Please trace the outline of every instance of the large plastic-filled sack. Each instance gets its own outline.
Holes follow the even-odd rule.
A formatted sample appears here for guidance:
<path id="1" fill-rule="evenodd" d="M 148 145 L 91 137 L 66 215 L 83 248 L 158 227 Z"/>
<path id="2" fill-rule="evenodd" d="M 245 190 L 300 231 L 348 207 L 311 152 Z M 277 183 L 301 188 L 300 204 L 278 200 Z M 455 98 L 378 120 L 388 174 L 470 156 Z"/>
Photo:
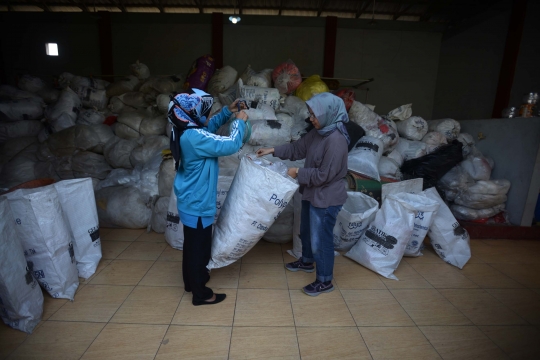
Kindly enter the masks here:
<path id="1" fill-rule="evenodd" d="M 269 162 L 263 159 L 256 160 L 263 165 L 256 164 L 249 156 L 243 157 L 217 221 L 214 231 L 211 259 L 208 265 L 208 269 L 224 267 L 238 260 L 256 244 L 285 208 L 298 188 L 298 184 L 292 179 L 269 169 Z"/>
<path id="2" fill-rule="evenodd" d="M 268 230 L 263 236 L 263 240 L 273 243 L 283 244 L 287 243 L 291 241 L 293 237 L 294 209 L 292 202 L 289 203 Z"/>
<path id="3" fill-rule="evenodd" d="M 423 142 L 419 141 L 408 140 L 404 138 L 400 138 L 395 150 L 399 152 L 404 161 L 415 159 L 427 155 L 427 144 Z"/>
<path id="4" fill-rule="evenodd" d="M 77 89 L 76 93 L 81 100 L 83 106 L 88 107 L 94 107 L 100 110 L 107 108 L 108 100 L 106 92 L 104 89 L 100 90 L 82 86 Z"/>
<path id="5" fill-rule="evenodd" d="M 298 140 L 302 135 L 306 133 L 306 129 L 309 127 L 309 123 L 305 121 L 309 118 L 309 112 L 306 103 L 301 99 L 295 96 L 289 95 L 285 100 L 283 105 L 279 108 L 278 112 L 286 114 L 292 117 L 293 125 L 291 131 L 291 137 L 293 141 Z"/>
<path id="6" fill-rule="evenodd" d="M 158 109 L 161 113 L 166 114 L 168 110 L 168 106 L 170 102 L 170 94 L 158 94 L 156 98 L 156 104 Z M 214 98 L 214 102 L 215 104 L 215 100 Z"/>
<path id="7" fill-rule="evenodd" d="M 300 236 L 301 219 L 302 197 L 302 193 L 301 195 L 297 189 L 293 197 L 293 206 L 294 210 L 293 221 L 293 249 L 287 250 L 288 254 L 298 259 L 302 258 L 302 244 Z"/>
<path id="8" fill-rule="evenodd" d="M 423 242 L 427 234 L 437 212 L 440 206 L 438 202 L 425 196 L 423 192 L 419 194 L 405 194 L 411 199 L 408 203 L 415 208 L 414 228 L 409 241 L 405 249 L 404 256 L 415 257 L 424 255 L 421 253 Z"/>
<path id="9" fill-rule="evenodd" d="M 32 189 L 20 189 L 6 195 L 16 224 L 15 228 L 17 235 L 23 246 L 29 269 L 34 277 L 40 284 L 54 298 L 66 298 L 72 301 L 79 284 L 78 274 L 74 256 L 74 250 L 70 230 L 63 213 L 58 194 L 53 185 Z"/>
<path id="10" fill-rule="evenodd" d="M 40 78 L 29 75 L 24 75 L 19 78 L 17 85 L 22 90 L 34 93 L 42 98 L 48 104 L 53 103 L 57 101 L 60 93 L 58 90 L 52 88 L 48 85 Z"/>
<path id="11" fill-rule="evenodd" d="M 101 242 L 99 230 L 99 223 L 92 181 L 89 177 L 84 179 L 66 180 L 54 183 L 53 185 L 57 192 L 61 207 L 71 232 L 74 254 L 79 277 L 86 279 L 90 278 L 95 272 L 102 256 L 101 247 Z"/>
<path id="12" fill-rule="evenodd" d="M 129 169 L 133 168 L 130 159 L 131 152 L 140 144 L 138 139 L 125 140 L 115 136 L 105 144 L 104 149 L 104 155 L 108 163 L 114 168 L 124 168 Z"/>
<path id="13" fill-rule="evenodd" d="M 177 206 L 177 197 L 173 189 L 171 189 L 171 194 L 169 198 L 169 202 L 167 212 L 166 224 L 165 235 L 166 242 L 174 249 L 183 250 L 184 236 L 183 229 L 183 225 L 180 220 L 179 213 Z"/>
<path id="14" fill-rule="evenodd" d="M 263 103 L 253 102 L 248 103 L 249 108 L 243 111 L 247 114 L 250 121 L 255 120 L 277 120 L 276 114 L 273 108 L 269 105 Z"/>
<path id="15" fill-rule="evenodd" d="M 404 161 L 404 159 L 400 152 L 395 149 L 387 155 L 387 157 L 395 162 L 400 168 Z"/>
<path id="16" fill-rule="evenodd" d="M 455 197 L 454 202 L 459 205 L 474 209 L 483 209 L 493 207 L 497 205 L 504 204 L 507 200 L 507 196 L 504 194 L 485 194 L 473 193 L 469 191 L 465 191 L 460 193 Z"/>
<path id="17" fill-rule="evenodd" d="M 133 149 L 130 155 L 130 161 L 133 167 L 146 165 L 146 163 L 157 155 L 161 154 L 162 150 L 168 149 L 170 145 L 169 139 L 164 136 L 145 136 L 140 138 L 138 146 Z"/>
<path id="18" fill-rule="evenodd" d="M 134 229 L 146 228 L 150 220 L 152 212 L 149 198 L 136 186 L 121 186 L 115 186 L 107 187 L 97 190 L 95 194 L 99 220 L 101 227 L 125 228 Z"/>
<path id="19" fill-rule="evenodd" d="M 348 197 L 337 217 L 333 232 L 334 249 L 338 251 L 348 251 L 358 242 L 371 222 L 372 222 L 379 207 L 379 203 L 375 199 L 360 192 L 347 192 Z"/>
<path id="20" fill-rule="evenodd" d="M 48 107 L 45 113 L 45 117 L 56 132 L 75 125 L 75 121 L 76 121 L 81 108 L 81 101 L 78 96 L 71 88 L 67 87 L 61 93 L 58 101 L 53 105 Z"/>
<path id="21" fill-rule="evenodd" d="M 153 206 L 152 210 L 152 214 L 150 222 L 150 226 L 153 231 L 157 233 L 164 233 L 167 226 L 167 218 L 168 206 L 170 201 L 169 196 L 164 197 L 159 197 Z"/>
<path id="22" fill-rule="evenodd" d="M 215 60 L 209 55 L 204 55 L 195 60 L 191 67 L 190 71 L 189 71 L 184 84 L 184 89 L 186 90 L 195 88 L 202 90 L 206 90 L 207 85 L 215 70 Z"/>
<path id="23" fill-rule="evenodd" d="M 130 66 L 132 74 L 138 78 L 140 80 L 145 80 L 149 78 L 150 76 L 150 71 L 147 65 L 143 64 L 138 59 L 135 63 Z"/>
<path id="24" fill-rule="evenodd" d="M 471 221 L 483 219 L 487 219 L 496 215 L 505 210 L 505 203 L 483 209 L 474 209 L 456 204 L 452 204 L 450 207 L 452 213 L 457 219 Z"/>
<path id="25" fill-rule="evenodd" d="M 280 64 L 273 70 L 272 75 L 272 79 L 274 83 L 274 87 L 282 94 L 290 94 L 296 90 L 302 82 L 301 74 L 298 68 L 293 62 L 290 58 L 289 60 Z"/>
<path id="26" fill-rule="evenodd" d="M 325 92 L 329 92 L 329 89 L 325 82 L 321 80 L 320 75 L 312 75 L 305 80 L 296 88 L 295 95 L 305 101 L 309 100 L 315 95 Z"/>
<path id="27" fill-rule="evenodd" d="M 446 204 L 440 196 L 435 188 L 429 188 L 423 192 L 428 197 L 439 202 L 440 207 L 428 232 L 431 244 L 439 256 L 446 262 L 461 269 L 463 268 L 471 256 L 469 233 L 459 224 Z"/>
<path id="28" fill-rule="evenodd" d="M 0 164 L 4 164 L 8 162 L 27 147 L 30 145 L 38 142 L 37 136 L 29 136 L 27 137 L 22 137 L 14 139 L 10 139 L 0 145 Z"/>
<path id="29" fill-rule="evenodd" d="M 380 181 L 380 177 L 378 169 L 378 164 L 383 152 L 383 142 L 379 139 L 369 136 L 364 136 L 356 143 L 348 155 L 348 170 L 375 180 Z"/>
<path id="30" fill-rule="evenodd" d="M 147 99 L 155 99 L 159 94 L 168 93 L 177 93 L 182 91 L 183 83 L 182 76 L 178 75 L 172 75 L 174 76 L 157 77 L 153 77 L 149 79 L 141 86 L 139 91 L 148 95 Z"/>
<path id="31" fill-rule="evenodd" d="M 2 166 L 0 173 L 0 188 L 10 188 L 25 182 L 37 179 L 36 172 L 35 170 L 38 163 L 37 150 L 39 145 L 36 143 L 32 143 L 23 149 L 8 162 Z"/>
<path id="32" fill-rule="evenodd" d="M 145 110 L 139 110 L 141 111 L 128 112 L 120 114 L 117 119 L 117 123 L 115 131 L 116 135 L 122 138 L 127 139 L 136 138 L 147 135 L 164 135 L 167 124 L 167 119 L 165 115 L 160 114 L 156 116 Z"/>
<path id="33" fill-rule="evenodd" d="M 469 174 L 462 169 L 458 164 L 449 171 L 438 181 L 437 186 L 439 190 L 442 190 L 444 197 L 447 201 L 454 201 L 456 196 L 460 193 L 467 190 L 471 186 L 474 184 L 474 179 L 471 178 Z"/>
<path id="34" fill-rule="evenodd" d="M 277 146 L 291 142 L 291 129 L 290 125 L 277 120 L 249 120 L 252 124 L 251 135 L 248 141 L 248 144 L 254 146 L 265 146 L 270 145 Z"/>
<path id="35" fill-rule="evenodd" d="M 386 117 L 390 119 L 395 121 L 398 120 L 404 121 L 412 116 L 412 104 L 407 104 L 403 105 L 398 107 L 399 108 L 394 109 L 387 114 Z M 418 139 L 413 139 L 416 140 Z"/>
<path id="36" fill-rule="evenodd" d="M 466 157 L 472 153 L 473 153 L 475 146 L 475 142 L 473 136 L 467 133 L 460 133 L 457 138 L 457 140 L 463 144 L 463 156 Z"/>
<path id="37" fill-rule="evenodd" d="M 140 83 L 140 81 L 137 77 L 133 75 L 126 76 L 128 77 L 120 79 L 106 87 L 107 97 L 112 97 L 119 96 L 125 93 L 134 91 Z"/>
<path id="38" fill-rule="evenodd" d="M 441 133 L 434 131 L 430 132 L 429 132 L 423 137 L 421 141 L 427 144 L 426 150 L 427 154 L 429 154 L 433 152 L 442 146 L 448 144 L 448 142 L 445 136 Z"/>
<path id="39" fill-rule="evenodd" d="M 411 140 L 420 141 L 427 134 L 428 130 L 427 122 L 422 118 L 417 116 L 413 116 L 401 121 L 399 121 L 396 123 L 399 135 L 407 139 Z"/>
<path id="40" fill-rule="evenodd" d="M 446 137 L 448 141 L 451 141 L 457 139 L 461 129 L 459 122 L 453 119 L 449 119 L 432 120 L 428 121 L 429 131 L 436 131 L 442 133 Z"/>
<path id="41" fill-rule="evenodd" d="M 102 155 L 105 144 L 115 136 L 110 126 L 102 124 L 98 125 L 74 125 L 74 147 L 79 149 L 91 151 Z M 68 133 L 71 129 L 67 129 L 62 131 Z M 51 137 L 56 137 L 54 136 L 61 133 L 52 134 Z"/>
<path id="42" fill-rule="evenodd" d="M 43 102 L 43 98 L 36 94 L 26 91 L 21 90 L 15 87 L 8 85 L 0 85 L 0 99 L 5 100 L 11 100 L 32 99 L 38 102 Z"/>
<path id="43" fill-rule="evenodd" d="M 366 133 L 362 127 L 361 127 L 357 124 L 351 121 L 346 122 L 348 123 L 344 123 L 344 125 L 346 129 L 349 136 L 350 141 L 348 147 L 348 151 L 350 152 L 359 140 L 366 135 Z M 312 128 L 312 124 L 308 129 Z"/>
<path id="44" fill-rule="evenodd" d="M 12 215 L 7 199 L 0 197 L 0 239 L 0 281 L 0 316 L 4 323 L 13 328 L 30 334 L 41 319 L 43 308 L 43 294 L 27 265 L 22 244 L 19 240 L 15 231 L 15 220 Z"/>
<path id="45" fill-rule="evenodd" d="M 105 120 L 105 114 L 97 109 L 92 108 L 90 109 L 82 109 L 79 114 L 76 121 L 76 124 L 89 125 L 96 125 L 103 124 Z"/>
<path id="46" fill-rule="evenodd" d="M 42 101 L 38 101 L 31 99 L 23 99 L 19 100 L 12 100 L 8 102 L 0 102 L 0 112 L 6 115 L 8 119 L 12 121 L 25 120 L 37 120 L 42 119 L 44 111 L 44 104 Z"/>
<path id="47" fill-rule="evenodd" d="M 406 161 L 402 165 L 401 170 L 405 179 L 424 178 L 424 189 L 432 187 L 436 185 L 438 180 L 440 179 L 449 171 L 463 160 L 462 153 L 462 144 L 457 141 L 453 141 L 452 143 L 441 147 L 432 153 L 418 158 Z"/>
<path id="48" fill-rule="evenodd" d="M 399 265 L 414 228 L 415 209 L 411 204 L 410 194 L 402 193 L 397 194 L 391 194 L 387 196 L 380 209 L 376 214 L 375 218 L 360 240 L 344 255 L 373 271 L 387 278 L 397 280 L 399 279 L 393 274 Z"/>
<path id="49" fill-rule="evenodd" d="M 239 79 L 241 79 L 243 83 L 247 83 L 247 82 L 249 78 L 257 73 L 254 69 L 252 69 L 250 64 L 247 65 L 247 66 L 239 77 Z"/>
<path id="50" fill-rule="evenodd" d="M 72 163 L 73 175 L 77 178 L 84 178 L 88 177 L 100 179 L 105 179 L 109 173 L 112 169 L 108 163 L 103 155 L 97 154 L 92 152 L 84 151 L 79 151 L 72 156 L 71 165 Z"/>
<path id="51" fill-rule="evenodd" d="M 245 155 L 253 153 L 257 151 L 262 146 L 253 146 L 246 143 L 235 153 L 228 156 L 219 157 L 218 159 L 219 169 L 232 169 L 235 171 L 239 167 L 241 160 Z"/>
<path id="52" fill-rule="evenodd" d="M 354 89 L 348 88 L 344 89 L 342 89 L 336 92 L 335 91 L 335 95 L 343 99 L 347 112 L 349 111 L 355 100 L 355 93 Z"/>
<path id="53" fill-rule="evenodd" d="M 215 71 L 213 75 L 210 79 L 207 86 L 207 92 L 213 96 L 217 96 L 232 86 L 233 86 L 236 80 L 238 73 L 235 69 L 227 65 L 222 68 Z"/>
<path id="54" fill-rule="evenodd" d="M 355 100 L 349 111 L 349 119 L 362 127 L 365 131 L 366 135 L 378 138 L 382 140 L 384 145 L 384 154 L 391 152 L 397 144 L 399 140 L 399 135 L 396 126 L 392 120 L 382 118 L 365 105 Z"/>
<path id="55" fill-rule="evenodd" d="M 511 185 L 510 181 L 505 179 L 498 179 L 494 180 L 482 181 L 484 180 L 476 181 L 473 185 L 469 186 L 467 190 L 471 193 L 478 194 L 501 195 L 506 195 L 508 192 Z"/>
<path id="56" fill-rule="evenodd" d="M 171 157 L 170 159 L 164 159 L 161 164 L 158 177 L 158 182 L 159 196 L 162 197 L 166 196 L 170 196 L 170 189 L 172 188 L 174 180 L 176 175 L 176 171 L 174 167 L 174 161 Z"/>
<path id="57" fill-rule="evenodd" d="M 472 154 L 467 157 L 460 165 L 464 171 L 465 171 L 475 180 L 489 180 L 491 175 L 492 169 L 488 159 L 478 152 L 477 154 Z"/>
<path id="58" fill-rule="evenodd" d="M 126 106 L 131 107 L 137 109 L 143 109 L 147 108 L 150 104 L 147 94 L 139 91 L 131 92 L 125 93 L 117 97 L 113 98 L 119 100 Z M 115 106 L 115 102 L 112 102 L 112 98 L 108 108 L 113 112 L 117 113 L 122 112 L 123 108 L 122 106 L 119 107 Z"/>
<path id="59" fill-rule="evenodd" d="M 236 97 L 244 99 L 250 102 L 257 102 L 269 105 L 275 110 L 279 109 L 280 103 L 280 95 L 277 89 L 273 88 L 265 88 L 254 86 L 250 86 L 244 85 L 240 78 L 237 83 L 238 91 L 237 89 Z M 223 102 L 224 105 L 232 103 L 233 102 Z M 223 98 L 220 96 L 220 100 Z"/>
<path id="60" fill-rule="evenodd" d="M 249 86 L 253 86 L 264 87 L 268 88 L 272 87 L 272 77 L 273 69 L 265 69 L 257 73 L 251 74 L 247 80 L 245 81 L 242 79 L 245 84 Z"/>
<path id="61" fill-rule="evenodd" d="M 216 201 L 216 212 L 214 218 L 214 224 L 216 223 L 222 208 L 228 195 L 234 176 L 236 172 L 236 169 L 220 169 L 218 177 Z"/>
<path id="62" fill-rule="evenodd" d="M 59 85 L 63 88 L 69 87 L 74 90 L 78 89 L 80 87 L 88 87 L 100 90 L 105 89 L 110 83 L 107 81 L 99 79 L 77 76 L 67 72 L 63 72 L 59 77 Z"/>
<path id="63" fill-rule="evenodd" d="M 401 180 L 402 175 L 400 169 L 400 165 L 394 160 L 386 156 L 382 156 L 379 162 L 378 166 L 379 176 L 399 180 Z"/>

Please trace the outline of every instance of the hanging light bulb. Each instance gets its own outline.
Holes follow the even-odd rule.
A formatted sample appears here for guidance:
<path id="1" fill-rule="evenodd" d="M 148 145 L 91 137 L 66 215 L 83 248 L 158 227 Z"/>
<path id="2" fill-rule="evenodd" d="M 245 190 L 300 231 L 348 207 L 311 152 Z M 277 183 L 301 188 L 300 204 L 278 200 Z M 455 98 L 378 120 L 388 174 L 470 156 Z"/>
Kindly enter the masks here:
<path id="1" fill-rule="evenodd" d="M 241 19 L 239 16 L 231 16 L 230 15 L 229 20 L 234 24 L 238 23 Z"/>

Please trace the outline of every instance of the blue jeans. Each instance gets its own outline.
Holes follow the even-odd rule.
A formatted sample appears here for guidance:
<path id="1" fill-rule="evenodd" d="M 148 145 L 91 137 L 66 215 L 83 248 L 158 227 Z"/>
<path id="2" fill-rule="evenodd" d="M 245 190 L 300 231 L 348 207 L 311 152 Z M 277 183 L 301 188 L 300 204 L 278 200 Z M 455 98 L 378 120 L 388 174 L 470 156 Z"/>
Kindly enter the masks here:
<path id="1" fill-rule="evenodd" d="M 335 225 L 337 216 L 342 207 L 341 205 L 337 206 L 331 206 L 327 208 L 319 208 L 312 206 L 309 201 L 302 200 L 300 235 L 302 243 L 302 261 L 305 263 L 316 263 L 316 276 L 317 280 L 324 282 L 333 280 L 334 253 L 333 234 L 333 229 Z"/>

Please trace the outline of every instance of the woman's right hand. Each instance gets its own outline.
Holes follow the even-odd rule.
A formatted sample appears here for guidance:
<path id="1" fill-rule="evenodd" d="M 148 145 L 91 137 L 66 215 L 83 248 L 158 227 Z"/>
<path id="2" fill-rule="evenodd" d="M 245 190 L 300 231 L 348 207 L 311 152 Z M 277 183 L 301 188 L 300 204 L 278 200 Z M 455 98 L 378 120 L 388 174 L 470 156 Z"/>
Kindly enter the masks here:
<path id="1" fill-rule="evenodd" d="M 236 119 L 239 119 L 244 121 L 244 122 L 248 120 L 248 116 L 243 110 L 236 113 Z"/>
<path id="2" fill-rule="evenodd" d="M 258 157 L 264 156 L 265 155 L 274 153 L 274 148 L 262 148 L 258 150 L 257 149 L 256 153 Z"/>

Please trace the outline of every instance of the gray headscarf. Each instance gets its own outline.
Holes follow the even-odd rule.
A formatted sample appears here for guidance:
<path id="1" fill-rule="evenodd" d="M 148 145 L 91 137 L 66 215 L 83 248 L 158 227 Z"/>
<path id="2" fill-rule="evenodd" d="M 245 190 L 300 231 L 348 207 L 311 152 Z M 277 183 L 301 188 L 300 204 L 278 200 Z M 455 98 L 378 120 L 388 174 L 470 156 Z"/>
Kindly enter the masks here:
<path id="1" fill-rule="evenodd" d="M 348 144 L 350 143 L 350 139 L 344 124 L 348 122 L 349 120 L 345 105 L 342 99 L 332 94 L 325 92 L 314 96 L 305 103 L 311 108 L 321 127 L 321 129 L 317 130 L 320 135 L 324 136 L 328 136 L 336 130 L 340 131 L 346 139 Z"/>

